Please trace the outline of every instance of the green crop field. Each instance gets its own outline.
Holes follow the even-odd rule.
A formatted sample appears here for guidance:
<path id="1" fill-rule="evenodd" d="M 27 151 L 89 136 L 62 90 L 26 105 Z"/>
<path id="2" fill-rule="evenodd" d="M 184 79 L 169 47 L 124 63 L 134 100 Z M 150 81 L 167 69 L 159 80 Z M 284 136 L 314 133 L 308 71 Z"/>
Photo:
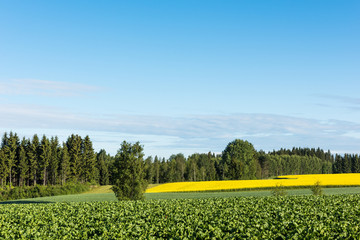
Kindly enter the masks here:
<path id="1" fill-rule="evenodd" d="M 357 239 L 360 235 L 360 195 L 355 195 L 306 196 L 264 197 L 243 197 L 159 200 L 112 202 L 85 202 L 34 204 L 6 204 L 0 205 L 0 239 L 170 239 L 268 239 Z"/>
<path id="2" fill-rule="evenodd" d="M 15 204 L 32 203 L 45 203 L 68 202 L 83 202 L 106 201 L 117 201 L 116 197 L 111 191 L 109 186 L 102 186 L 85 193 L 81 194 L 67 195 L 44 197 L 28 199 L 22 199 L 3 202 L 0 202 L 0 206 L 2 204 L 17 203 Z M 145 200 L 171 199 L 188 199 L 211 198 L 218 197 L 222 198 L 233 197 L 258 197 L 271 196 L 271 190 L 255 190 L 253 191 L 244 191 L 222 192 L 205 192 L 173 193 L 145 193 Z M 342 187 L 340 188 L 324 188 L 323 190 L 325 195 L 346 194 L 360 194 L 360 187 Z M 311 195 L 312 193 L 310 189 L 290 189 L 286 191 L 288 195 Z"/>

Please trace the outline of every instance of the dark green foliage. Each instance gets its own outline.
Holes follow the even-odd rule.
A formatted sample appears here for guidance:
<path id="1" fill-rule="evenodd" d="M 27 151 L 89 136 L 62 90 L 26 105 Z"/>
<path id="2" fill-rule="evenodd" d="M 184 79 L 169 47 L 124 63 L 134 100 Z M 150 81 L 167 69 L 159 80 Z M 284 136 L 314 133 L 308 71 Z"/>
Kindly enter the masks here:
<path id="1" fill-rule="evenodd" d="M 257 152 L 251 143 L 237 139 L 228 144 L 222 154 L 206 153 L 196 153 L 186 157 L 182 153 L 174 154 L 168 159 L 155 156 L 154 160 L 150 156 L 142 160 L 141 171 L 148 183 L 161 183 L 183 181 L 207 181 L 227 179 L 262 179 L 271 178 L 279 175 L 300 174 L 343 173 L 360 173 L 360 159 L 358 154 L 332 155 L 330 151 L 326 152 L 318 148 L 303 148 L 283 149 L 267 153 L 261 150 Z M 1 139 L 0 156 L 0 186 L 4 189 L 13 186 L 27 186 L 64 184 L 70 181 L 83 183 L 88 182 L 105 185 L 110 184 L 115 185 L 118 172 L 117 168 L 114 164 L 115 158 L 107 154 L 105 150 L 95 153 L 89 135 L 83 139 L 78 135 L 72 134 L 65 143 L 59 143 L 57 137 L 48 138 L 44 135 L 40 141 L 36 134 L 30 139 L 23 138 L 21 143 L 16 133 L 5 133 Z"/>
<path id="2" fill-rule="evenodd" d="M 288 155 L 274 155 L 262 154 L 259 156 L 259 160 L 262 172 L 261 173 L 261 178 L 267 178 L 282 175 L 288 175 L 309 174 L 313 174 L 332 173 L 332 166 L 331 162 L 322 160 L 315 156 L 310 156 Z"/>
<path id="3" fill-rule="evenodd" d="M 185 161 L 186 166 L 185 177 L 190 181 L 208 181 L 215 180 L 217 179 L 216 175 L 216 171 L 217 159 L 210 151 L 208 154 L 202 154 L 196 153 L 189 156 L 187 162 Z"/>
<path id="4" fill-rule="evenodd" d="M 153 162 L 153 167 L 154 175 L 152 183 L 154 183 L 159 184 L 160 180 L 160 162 L 157 156 L 155 156 L 154 163 Z"/>
<path id="5" fill-rule="evenodd" d="M 50 142 L 45 135 L 44 135 L 41 141 L 40 150 L 40 165 L 39 163 L 41 175 L 40 178 L 43 182 L 43 186 L 47 184 L 48 170 L 49 162 L 51 157 L 51 153 Z"/>
<path id="6" fill-rule="evenodd" d="M 335 157 L 335 161 L 333 165 L 333 172 L 336 173 L 360 173 L 360 164 L 359 155 L 357 154 L 344 154 L 343 156 L 336 154 Z"/>
<path id="7" fill-rule="evenodd" d="M 90 188 L 89 184 L 70 184 L 63 185 L 53 185 L 43 186 L 39 185 L 33 186 L 17 187 L 6 190 L 0 190 L 0 201 L 4 201 L 17 199 L 32 198 L 50 196 L 60 195 L 73 194 L 84 192 L 89 190 Z"/>
<path id="8" fill-rule="evenodd" d="M 72 181 L 79 181 L 82 179 L 80 178 L 82 171 L 82 140 L 80 136 L 72 134 L 68 139 L 66 143 L 70 159 L 70 163 L 71 175 Z"/>
<path id="9" fill-rule="evenodd" d="M 138 141 L 136 144 L 127 143 L 125 140 L 121 145 L 115 158 L 114 169 L 114 174 L 115 184 L 112 188 L 116 196 L 120 200 L 134 200 L 143 199 L 143 195 L 145 191 L 147 186 L 147 182 L 145 179 L 144 165 L 143 156 L 143 148 Z"/>
<path id="10" fill-rule="evenodd" d="M 82 156 L 82 163 L 83 161 L 82 168 L 82 179 L 86 182 L 90 182 L 95 183 L 98 178 L 98 173 L 96 157 L 91 141 L 88 135 L 84 139 L 83 143 Z"/>
<path id="11" fill-rule="evenodd" d="M 5 183 L 6 185 L 7 170 L 6 157 L 5 153 L 5 149 L 3 148 L 1 148 L 0 151 L 0 170 L 1 186 L 3 189 L 4 185 Z"/>
<path id="12" fill-rule="evenodd" d="M 28 185 L 33 184 L 31 185 L 36 185 L 37 181 L 38 166 L 38 162 L 40 162 L 39 158 L 40 154 L 39 155 L 40 149 L 40 144 L 38 136 L 35 134 L 30 144 L 30 140 L 27 149 L 27 153 L 29 164 L 29 176 L 28 181 L 29 179 Z"/>
<path id="13" fill-rule="evenodd" d="M 71 173 L 70 158 L 68 151 L 67 145 L 64 143 L 63 142 L 63 147 L 61 151 L 60 157 L 61 161 L 60 168 L 61 184 L 63 184 L 64 185 L 69 178 Z"/>
<path id="14" fill-rule="evenodd" d="M 152 183 L 154 176 L 154 165 L 152 163 L 152 157 L 148 157 L 145 159 L 144 170 L 145 174 L 145 178 L 148 183 Z"/>
<path id="15" fill-rule="evenodd" d="M 5 168 L 5 176 L 9 178 L 9 185 L 12 186 L 13 184 L 13 178 L 14 174 L 13 169 L 16 163 L 16 155 L 19 144 L 19 139 L 16 133 L 10 132 L 9 136 L 8 137 L 6 132 L 4 135 L 2 141 L 2 145 L 3 153 L 1 157 L 2 157 L 6 167 Z"/>
<path id="16" fill-rule="evenodd" d="M 198 179 L 198 166 L 197 162 L 199 161 L 199 154 L 194 154 L 190 156 L 189 155 L 187 163 L 186 176 L 189 181 L 197 181 Z"/>
<path id="17" fill-rule="evenodd" d="M 252 144 L 247 141 L 239 140 L 241 139 L 237 139 L 230 143 L 229 143 L 223 152 L 222 157 L 222 164 L 226 164 L 228 168 L 227 171 L 224 167 L 224 175 L 225 179 L 231 179 L 235 180 L 240 179 L 256 179 L 256 152 Z"/>
<path id="18" fill-rule="evenodd" d="M 46 185 L 51 185 L 64 184 L 70 180 L 82 182 L 82 183 L 89 182 L 96 184 L 100 181 L 98 171 L 98 167 L 96 159 L 96 155 L 92 146 L 92 143 L 88 135 L 83 141 L 79 135 L 73 135 L 68 138 L 67 142 L 60 145 L 57 137 L 47 138 L 44 134 L 40 141 L 36 133 L 31 140 L 23 138 L 20 143 L 16 134 L 10 132 L 10 134 L 5 133 L 2 138 L 0 150 L 0 182 L 2 188 L 11 188 L 11 186 L 36 186 L 37 184 Z M 110 167 L 108 163 L 105 166 L 109 172 Z M 71 146 L 71 156 L 68 147 Z M 109 175 L 105 178 L 109 179 Z M 104 182 L 108 183 L 108 180 Z"/>
<path id="19" fill-rule="evenodd" d="M 111 156 L 108 154 L 106 152 L 103 148 L 96 156 L 98 169 L 99 173 L 99 180 L 101 185 L 106 185 L 110 184 L 110 174 Z"/>
<path id="20" fill-rule="evenodd" d="M 54 185 L 57 184 L 61 184 L 61 179 L 57 176 L 59 175 L 60 155 L 60 151 L 59 142 L 57 137 L 52 137 L 50 141 L 51 155 L 49 162 L 49 174 L 48 179 L 49 177 L 49 183 Z"/>
<path id="21" fill-rule="evenodd" d="M 285 149 L 281 148 L 280 150 L 276 151 L 275 150 L 268 154 L 275 155 L 291 155 L 306 156 L 317 157 L 321 159 L 321 160 L 333 162 L 334 161 L 334 157 L 329 150 L 326 152 L 323 150 L 319 148 L 315 149 L 316 148 L 295 148 L 295 147 L 291 150 L 289 149 Z"/>
<path id="22" fill-rule="evenodd" d="M 25 180 L 27 179 L 28 175 L 29 168 L 28 161 L 26 153 L 26 147 L 28 144 L 27 140 L 24 137 L 19 148 L 18 163 L 18 177 L 19 181 L 18 185 L 20 186 L 24 186 L 25 184 Z"/>

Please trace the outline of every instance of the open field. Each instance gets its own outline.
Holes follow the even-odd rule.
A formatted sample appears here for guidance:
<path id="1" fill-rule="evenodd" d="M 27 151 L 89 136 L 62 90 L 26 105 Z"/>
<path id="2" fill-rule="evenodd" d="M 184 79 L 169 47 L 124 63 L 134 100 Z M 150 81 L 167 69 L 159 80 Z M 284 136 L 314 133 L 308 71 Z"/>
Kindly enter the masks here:
<path id="1" fill-rule="evenodd" d="M 221 191 L 215 192 L 186 192 L 164 193 L 145 193 L 145 200 L 185 199 L 216 198 L 243 197 L 263 197 L 272 195 L 270 190 L 254 190 L 252 191 L 237 191 L 225 192 Z M 73 202 L 87 202 L 110 201 L 117 201 L 117 200 L 113 192 L 106 193 L 87 193 L 70 195 L 66 195 L 46 197 L 35 198 L 29 199 L 23 199 L 1 202 L 0 204 L 11 204 L 9 203 L 18 204 L 41 203 Z M 339 188 L 324 188 L 323 191 L 325 195 L 353 194 L 360 194 L 360 187 L 341 187 Z M 290 189 L 286 191 L 288 196 L 312 195 L 311 189 Z M 111 186 L 103 186 L 105 187 L 109 188 Z"/>
<path id="2" fill-rule="evenodd" d="M 317 239 L 357 239 L 360 234 L 360 187 L 323 188 L 325 196 L 313 196 L 310 188 L 296 189 L 286 189 L 288 196 L 282 197 L 271 196 L 271 190 L 231 191 L 227 192 L 223 191 L 207 192 L 202 191 L 184 192 L 145 193 L 146 201 L 125 201 L 119 202 L 111 191 L 111 186 L 102 186 L 91 189 L 88 193 L 18 200 L 0 203 L 0 239 L 170 239 Z"/>
<path id="3" fill-rule="evenodd" d="M 111 202 L 90 202 L 56 203 L 44 204 L 0 205 L 0 239 L 155 239 L 212 239 L 353 239 L 357 239 L 360 234 L 360 195 L 333 195 L 320 197 L 314 196 L 258 197 L 242 197 L 191 199 L 181 199 Z"/>
<path id="4" fill-rule="evenodd" d="M 360 187 L 349 187 L 360 185 L 360 174 L 325 174 L 321 175 L 296 175 L 280 176 L 276 179 L 262 180 L 248 180 L 226 181 L 183 182 L 160 184 L 150 184 L 145 194 L 145 200 L 160 199 L 181 199 L 200 198 L 223 197 L 234 197 L 271 196 L 271 188 L 280 185 L 284 186 L 288 195 L 311 195 L 312 193 L 309 187 L 313 185 L 315 182 L 320 181 L 321 185 L 325 186 L 323 190 L 325 195 L 342 194 L 356 194 L 360 193 Z M 116 201 L 116 198 L 109 185 L 105 186 L 93 187 L 90 191 L 80 194 L 55 196 L 38 198 L 9 201 L 4 203 L 24 203 L 43 202 L 47 203 L 58 202 L 83 202 L 106 201 Z M 333 184 L 334 186 L 348 185 L 348 187 L 340 187 L 332 188 Z"/>
<path id="5" fill-rule="evenodd" d="M 162 184 L 158 186 L 151 188 L 146 191 L 148 193 L 175 192 L 185 192 L 208 191 L 229 191 L 233 190 L 256 189 L 266 189 L 275 187 L 280 185 L 286 187 L 304 187 L 313 186 L 316 182 L 320 182 L 320 185 L 329 187 L 330 186 L 360 186 L 360 173 L 355 174 L 322 174 L 300 175 L 294 175 L 280 176 L 276 179 L 256 180 L 240 180 L 218 181 L 187 182 L 179 182 Z"/>

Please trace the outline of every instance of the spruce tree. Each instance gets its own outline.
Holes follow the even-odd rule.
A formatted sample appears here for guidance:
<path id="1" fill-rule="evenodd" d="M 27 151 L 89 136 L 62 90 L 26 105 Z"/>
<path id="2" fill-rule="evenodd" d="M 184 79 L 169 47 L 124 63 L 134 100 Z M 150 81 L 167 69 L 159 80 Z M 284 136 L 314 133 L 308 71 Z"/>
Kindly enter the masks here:
<path id="1" fill-rule="evenodd" d="M 143 155 L 143 148 L 138 141 L 134 144 L 131 144 L 124 141 L 121 146 L 115 158 L 114 169 L 115 184 L 112 188 L 116 196 L 120 200 L 136 200 L 143 199 L 143 195 L 147 186 L 147 183 L 145 179 Z"/>
<path id="2" fill-rule="evenodd" d="M 61 180 L 61 184 L 64 185 L 69 177 L 71 172 L 70 167 L 70 157 L 68 151 L 67 145 L 64 143 L 63 142 L 63 147 L 61 150 L 60 166 Z"/>
<path id="3" fill-rule="evenodd" d="M 0 174 L 1 184 L 1 188 L 4 188 L 4 184 L 6 184 L 6 174 L 7 170 L 6 161 L 6 156 L 5 151 L 3 147 L 1 147 L 0 152 Z"/>
<path id="4" fill-rule="evenodd" d="M 99 181 L 100 185 L 107 185 L 109 184 L 110 176 L 109 170 L 110 156 L 105 153 L 107 152 L 103 149 L 101 149 L 96 158 L 97 158 L 97 167 L 99 171 Z"/>
<path id="5" fill-rule="evenodd" d="M 27 155 L 29 163 L 29 181 L 31 181 L 34 186 L 36 185 L 37 181 L 38 161 L 38 160 L 40 145 L 38 136 L 35 134 L 33 137 L 31 142 L 28 142 L 27 151 Z M 30 182 L 29 183 L 28 185 L 30 185 Z"/>
<path id="6" fill-rule="evenodd" d="M 157 156 L 155 156 L 154 163 L 154 180 L 153 182 L 157 184 L 159 184 L 160 172 L 160 162 Z"/>
<path id="7" fill-rule="evenodd" d="M 51 151 L 49 139 L 44 135 L 41 141 L 40 152 L 40 169 L 42 174 L 41 175 L 41 180 L 43 180 L 43 185 L 46 185 L 47 183 L 48 170 L 49 162 L 51 155 Z"/>
<path id="8" fill-rule="evenodd" d="M 53 184 L 54 185 L 60 183 L 59 178 L 58 180 L 59 164 L 59 157 L 60 159 L 59 152 L 59 144 L 58 137 L 51 137 L 50 142 L 50 149 L 51 153 L 49 161 L 49 170 L 48 179 L 49 183 Z"/>
<path id="9" fill-rule="evenodd" d="M 85 182 L 95 182 L 95 180 L 99 178 L 97 177 L 98 173 L 96 163 L 96 158 L 92 143 L 88 135 L 84 138 L 83 145 L 82 157 L 83 159 L 83 166 L 82 168 L 83 178 Z"/>
<path id="10" fill-rule="evenodd" d="M 152 161 L 152 157 L 147 157 L 145 160 L 145 168 L 144 166 L 145 173 L 145 177 L 146 181 L 150 184 L 153 183 L 154 174 L 154 170 Z"/>
<path id="11" fill-rule="evenodd" d="M 78 182 L 80 178 L 81 174 L 82 162 L 82 140 L 80 136 L 72 134 L 68 139 L 66 145 L 67 143 L 68 152 L 70 157 L 70 161 L 71 177 L 74 182 Z"/>
<path id="12" fill-rule="evenodd" d="M 6 151 L 8 143 L 8 137 L 7 132 L 5 132 L 2 138 L 1 147 L 0 157 L 1 173 L 1 178 L 2 186 L 3 188 L 5 184 L 6 185 L 7 182 L 6 182 L 8 174 L 7 156 Z"/>
<path id="13" fill-rule="evenodd" d="M 21 142 L 19 152 L 19 160 L 18 164 L 19 174 L 19 186 L 24 186 L 27 178 L 28 178 L 28 174 L 29 168 L 28 161 L 26 153 L 26 148 L 28 144 L 29 141 L 24 138 L 23 139 Z"/>
<path id="14" fill-rule="evenodd" d="M 10 134 L 8 138 L 6 140 L 6 136 L 4 136 L 5 140 L 4 148 L 5 152 L 7 169 L 9 178 L 9 182 L 10 186 L 11 187 L 13 183 L 13 167 L 15 166 L 16 158 L 16 154 L 19 143 L 19 141 L 18 137 L 16 133 L 14 135 L 11 131 Z"/>

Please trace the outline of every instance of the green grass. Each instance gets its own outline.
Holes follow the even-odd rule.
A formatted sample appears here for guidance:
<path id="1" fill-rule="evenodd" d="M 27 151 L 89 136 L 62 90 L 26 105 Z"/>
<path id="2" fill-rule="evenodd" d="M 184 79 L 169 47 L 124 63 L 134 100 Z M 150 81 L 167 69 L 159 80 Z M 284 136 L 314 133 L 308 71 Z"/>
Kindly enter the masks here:
<path id="1" fill-rule="evenodd" d="M 107 193 L 113 193 L 113 191 L 111 189 L 112 186 L 110 185 L 106 185 L 102 186 L 99 186 L 93 187 L 88 191 L 81 194 L 87 194 L 94 193 L 98 194 Z"/>
<path id="2" fill-rule="evenodd" d="M 189 199 L 212 198 L 219 197 L 223 198 L 232 197 L 254 197 L 271 196 L 271 190 L 254 191 L 224 192 L 200 192 L 188 193 L 190 192 L 182 193 L 145 193 L 145 200 L 162 199 Z M 12 203 L 16 204 L 37 203 L 44 203 L 67 202 L 86 202 L 109 201 L 117 201 L 114 193 L 105 191 L 103 187 L 102 191 L 97 192 L 106 192 L 104 193 L 88 193 L 69 195 L 54 196 L 29 199 L 25 199 L 2 202 L 0 204 L 8 204 Z M 324 188 L 323 191 L 325 195 L 350 194 L 360 194 L 360 187 L 343 187 L 341 188 Z M 291 190 L 286 190 L 287 195 L 312 195 L 311 189 L 293 189 Z"/>

